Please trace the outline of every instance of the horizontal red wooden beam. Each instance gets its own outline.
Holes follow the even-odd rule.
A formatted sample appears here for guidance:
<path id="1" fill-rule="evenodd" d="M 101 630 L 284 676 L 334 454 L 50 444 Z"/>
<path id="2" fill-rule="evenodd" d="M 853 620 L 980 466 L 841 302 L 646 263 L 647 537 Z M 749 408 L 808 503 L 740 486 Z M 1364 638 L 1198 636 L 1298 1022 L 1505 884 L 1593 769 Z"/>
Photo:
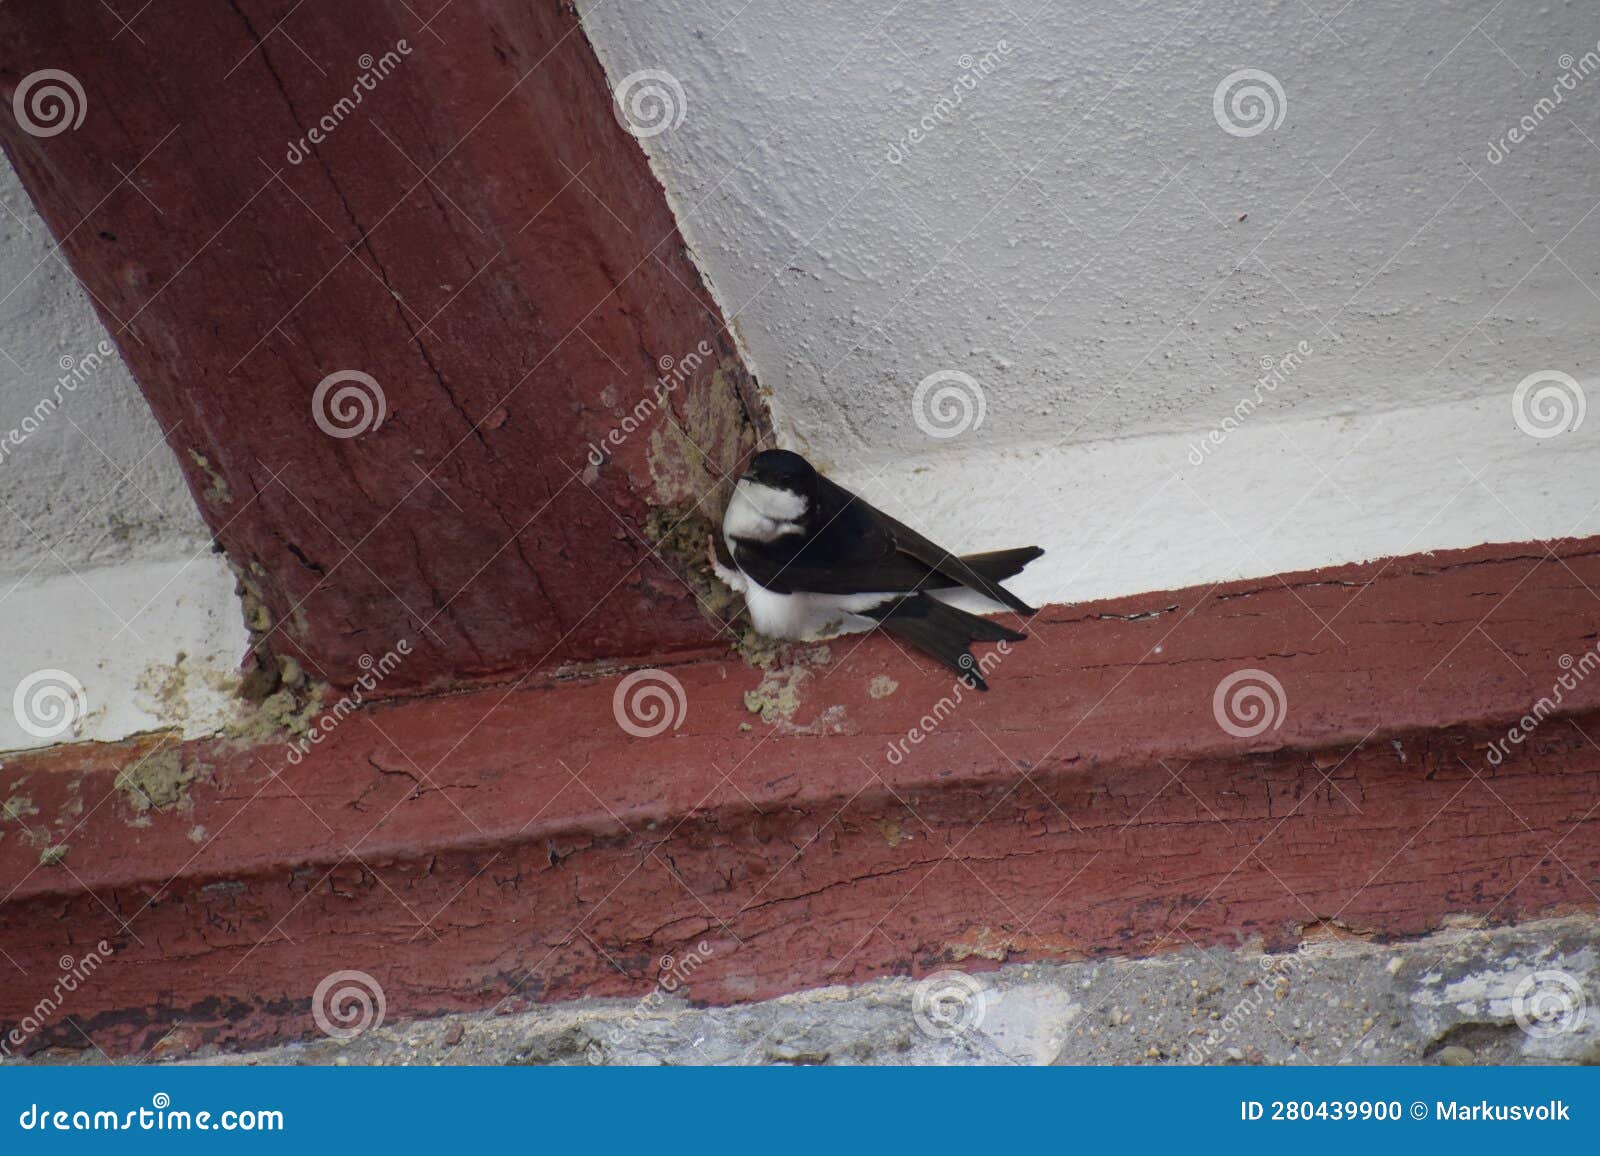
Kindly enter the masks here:
<path id="1" fill-rule="evenodd" d="M 1600 659 L 1594 651 L 1600 540 L 1413 557 L 1302 575 L 1044 610 L 1025 641 L 990 663 L 991 694 L 958 691 L 947 675 L 878 636 L 794 649 L 769 671 L 735 658 L 679 664 L 650 675 L 557 681 L 344 711 L 325 703 L 314 740 L 65 747 L 7 762 L 0 856 L 0 1025 L 19 1034 L 12 1050 L 93 1043 L 115 1054 L 212 1042 L 253 1043 L 316 1032 L 312 995 L 333 972 L 362 971 L 383 990 L 390 1019 L 589 995 L 642 996 L 692 952 L 691 998 L 718 1003 L 944 965 L 1141 953 L 1254 939 L 1282 948 L 1319 921 L 1381 936 L 1419 935 L 1459 912 L 1498 922 L 1600 903 Z M 80 962 L 104 940 L 106 959 L 54 1011 L 38 1014 L 66 956 Z"/>
<path id="2" fill-rule="evenodd" d="M 651 532 L 687 515 L 754 442 L 762 406 L 638 143 L 620 124 L 605 77 L 570 5 L 548 0 L 506 6 L 484 0 L 360 0 L 304 5 L 281 0 L 148 7 L 129 32 L 109 6 L 20 2 L 1 5 L 0 139 L 160 420 L 205 518 L 240 573 L 259 651 L 296 658 L 312 677 L 349 687 L 373 657 L 407 636 L 414 653 L 385 683 L 384 692 L 454 685 L 587 660 L 649 656 L 706 645 L 717 633 L 692 592 L 655 554 Z"/>

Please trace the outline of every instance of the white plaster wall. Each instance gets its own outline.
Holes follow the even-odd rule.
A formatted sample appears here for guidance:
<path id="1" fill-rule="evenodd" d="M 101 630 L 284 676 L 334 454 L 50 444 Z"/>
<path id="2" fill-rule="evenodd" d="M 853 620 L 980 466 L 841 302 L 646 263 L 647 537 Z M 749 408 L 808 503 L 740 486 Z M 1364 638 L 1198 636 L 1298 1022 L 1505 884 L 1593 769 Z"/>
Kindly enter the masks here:
<path id="1" fill-rule="evenodd" d="M 681 122 L 641 140 L 775 408 L 782 438 L 849 482 L 904 494 L 899 510 L 966 549 L 1036 539 L 1057 551 L 1031 578 L 1035 598 L 1122 593 L 1391 553 L 1595 530 L 1582 478 L 1595 476 L 1598 416 L 1556 439 L 1531 438 L 1512 421 L 1511 392 L 1527 374 L 1557 369 L 1594 397 L 1600 292 L 1600 72 L 1574 77 L 1600 38 L 1600 13 L 1591 2 L 1368 2 L 928 3 L 695 0 L 667 5 L 584 0 L 583 19 L 615 88 L 644 68 L 669 72 L 681 90 Z M 1269 72 L 1283 91 L 1281 123 L 1248 137 L 1223 131 L 1212 101 L 1222 79 L 1245 68 Z M 913 418 L 917 384 L 941 370 L 969 374 L 984 417 L 955 437 L 931 437 Z M 1236 432 L 1224 425 L 1263 373 L 1304 341 L 1310 349 Z M 1219 427 L 1230 435 L 1193 468 L 1188 444 Z M 1506 500 L 1480 490 L 1445 504 L 1463 481 L 1458 459 Z M 1527 115 L 1537 122 L 1507 150 L 1502 138 Z M 1560 107 L 1536 111 L 1567 70 Z M 1245 536 L 1222 530 L 1208 505 Z"/>
<path id="2" fill-rule="evenodd" d="M 1021 446 L 981 456 L 951 458 L 930 471 L 900 463 L 838 471 L 839 476 L 874 504 L 958 549 L 972 551 L 1031 542 L 1049 551 L 1009 585 L 1035 604 L 1078 601 L 1192 586 L 1483 543 L 1600 534 L 1600 495 L 1592 484 L 1600 464 L 1600 440 L 1587 431 L 1543 440 L 1531 438 L 1515 426 L 1506 398 L 1496 397 L 1327 419 L 1274 420 L 1259 414 L 1197 460 L 1195 439 L 1182 434 L 1060 446 Z"/>
<path id="3" fill-rule="evenodd" d="M 965 370 L 985 387 L 989 412 L 972 446 L 1004 446 L 1024 436 L 1083 441 L 1209 425 L 1265 355 L 1278 356 L 1302 337 L 1335 351 L 1312 364 L 1281 403 L 1301 414 L 1359 412 L 1492 392 L 1547 364 L 1592 373 L 1597 299 L 1577 279 L 1600 286 L 1599 189 L 1600 77 L 1593 77 L 1501 165 L 1488 164 L 1485 148 L 1550 90 L 1561 53 L 1580 54 L 1600 41 L 1600 14 L 1591 2 L 1365 3 L 1349 6 L 1325 28 L 1301 2 L 1124 3 L 818 2 L 699 0 L 661 5 L 590 0 L 585 17 L 614 82 L 643 67 L 673 72 L 686 96 L 683 123 L 644 142 L 794 436 L 844 456 L 926 448 L 908 413 L 911 388 L 937 369 Z M 1213 89 L 1229 73 L 1249 66 L 1277 76 L 1288 106 L 1281 126 L 1247 139 L 1226 135 L 1213 118 Z M 959 83 L 962 56 L 978 59 L 1004 41 L 1010 52 L 921 143 L 906 146 L 905 133 Z"/>
<path id="4" fill-rule="evenodd" d="M 174 726 L 191 735 L 213 729 L 229 710 L 237 667 L 247 642 L 231 574 L 211 543 L 158 426 L 75 277 L 70 273 L 8 162 L 0 159 L 0 650 L 0 751 L 75 739 L 112 739 L 143 730 Z M 54 731 L 52 687 L 73 687 L 58 675 L 36 680 L 19 711 L 14 692 L 40 670 L 64 672 L 82 688 L 83 713 L 60 734 L 34 734 L 26 728 Z"/>

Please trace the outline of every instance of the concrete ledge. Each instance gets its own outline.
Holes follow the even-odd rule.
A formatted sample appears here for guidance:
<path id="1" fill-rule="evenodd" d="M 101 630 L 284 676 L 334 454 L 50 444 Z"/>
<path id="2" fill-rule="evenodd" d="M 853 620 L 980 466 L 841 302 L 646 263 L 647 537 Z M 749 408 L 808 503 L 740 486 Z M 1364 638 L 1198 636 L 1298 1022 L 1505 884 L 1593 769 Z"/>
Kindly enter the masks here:
<path id="1" fill-rule="evenodd" d="M 1185 948 L 1156 958 L 1006 965 L 979 977 L 944 973 L 832 987 L 726 1008 L 694 1008 L 681 994 L 638 1001 L 584 999 L 513 1014 L 462 1014 L 403 1024 L 379 1024 L 350 1041 L 324 1038 L 238 1054 L 203 1048 L 194 1062 L 259 1065 L 296 1064 L 379 1065 L 1016 1064 L 1551 1064 L 1600 1062 L 1600 920 L 1580 916 L 1507 928 L 1456 927 L 1416 940 L 1387 945 L 1338 936 L 1315 936 L 1293 953 Z M 930 1002 L 941 993 L 949 1002 L 941 1019 L 929 1018 Z M 1539 975 L 1549 1019 L 1532 1018 L 1541 993 Z"/>
<path id="2" fill-rule="evenodd" d="M 1593 587 L 1600 586 L 1600 541 L 1584 540 L 1424 556 L 1044 612 L 991 673 L 992 694 L 955 696 L 949 678 L 876 636 L 792 651 L 765 673 L 735 659 L 688 662 L 658 675 L 669 720 L 650 738 L 646 714 L 628 715 L 618 678 L 548 683 L 384 705 L 352 714 L 296 761 L 284 744 L 138 743 L 57 749 L 8 761 L 3 773 L 10 817 L 0 842 L 0 965 L 18 973 L 0 988 L 0 1025 L 37 1022 L 13 1052 L 92 1043 L 111 1054 L 270 1042 L 317 1032 L 311 997 L 333 972 L 361 971 L 382 989 L 390 1021 L 585 996 L 648 996 L 693 953 L 693 999 L 718 1005 L 897 974 L 1259 942 L 1278 950 L 1331 928 L 1380 939 L 1426 934 L 1462 912 L 1494 923 L 1600 905 L 1591 881 L 1600 874 L 1600 678 L 1594 677 Z M 35 1014 L 63 967 L 105 942 L 107 959 L 47 1016 Z M 1254 735 L 1239 692 L 1264 685 L 1267 720 Z M 1506 735 L 1565 676 L 1561 700 Z"/>

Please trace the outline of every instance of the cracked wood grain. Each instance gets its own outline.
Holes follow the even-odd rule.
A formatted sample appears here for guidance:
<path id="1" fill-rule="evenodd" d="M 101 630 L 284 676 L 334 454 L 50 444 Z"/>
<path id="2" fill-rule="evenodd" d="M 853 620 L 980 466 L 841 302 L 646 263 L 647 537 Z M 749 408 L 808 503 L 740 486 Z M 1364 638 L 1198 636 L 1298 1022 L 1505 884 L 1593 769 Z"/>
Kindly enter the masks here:
<path id="1" fill-rule="evenodd" d="M 1280 949 L 1327 925 L 1377 939 L 1420 935 L 1458 917 L 1497 923 L 1600 905 L 1600 673 L 1584 680 L 1497 765 L 1486 754 L 1595 640 L 1600 542 L 1491 547 L 1286 578 L 1296 589 L 1251 582 L 1046 610 L 995 673 L 990 695 L 968 696 L 897 763 L 885 752 L 952 690 L 949 678 L 881 639 L 835 641 L 824 665 L 810 652 L 782 658 L 810 670 L 789 728 L 760 723 L 743 702 L 765 673 L 732 659 L 674 664 L 689 706 L 680 727 L 648 740 L 623 734 L 613 712 L 614 679 L 535 680 L 518 692 L 484 691 L 378 705 L 345 720 L 299 764 L 222 740 L 183 744 L 183 766 L 202 770 L 175 809 L 137 812 L 112 784 L 155 740 L 49 751 L 7 761 L 38 814 L 0 836 L 0 946 L 32 975 L 103 937 L 117 950 L 72 1016 L 107 1051 L 138 1053 L 182 1022 L 186 1045 L 284 1039 L 311 1033 L 310 992 L 332 970 L 363 969 L 383 983 L 393 1018 L 593 995 L 646 994 L 661 958 L 706 942 L 691 998 L 730 1003 L 819 985 L 1007 960 L 1084 958 L 1256 941 Z M 1283 725 L 1246 739 L 1223 732 L 1211 710 L 1217 680 L 1242 665 L 1270 670 L 1288 692 Z M 0 987 L 0 1025 L 25 1015 L 35 998 L 24 980 Z M 83 1046 L 73 1029 L 56 1023 L 33 1045 Z M 64 867 L 39 864 L 39 840 L 71 845 Z M 900 686 L 874 698 L 873 677 L 890 671 Z M 1342 610 L 1339 641 L 1319 628 Z M 1148 604 L 1179 608 L 1154 618 L 1137 613 Z"/>
<path id="2" fill-rule="evenodd" d="M 489 682 L 578 662 L 700 651 L 718 630 L 640 534 L 654 509 L 707 497 L 720 471 L 732 470 L 764 422 L 753 388 L 638 145 L 613 118 L 607 82 L 572 10 L 559 2 L 294 5 L 276 0 L 235 0 L 231 4 L 150 9 L 138 38 L 118 37 L 113 14 L 29 2 L 0 7 L 6 92 L 34 68 L 66 68 L 85 86 L 90 111 L 79 130 L 43 140 L 1 117 L 0 138 L 174 445 L 202 514 L 270 617 L 262 654 L 295 657 L 313 677 L 346 686 L 401 636 L 416 648 L 381 694 Z M 313 419 L 317 383 L 344 369 L 370 374 L 385 394 L 385 420 L 356 438 L 330 438 Z M 653 390 L 663 358 L 681 359 L 705 343 L 714 353 L 596 470 L 587 451 Z M 405 39 L 410 50 L 299 164 L 285 151 L 352 91 L 363 54 L 381 55 Z M 668 433 L 688 429 L 695 449 Z"/>

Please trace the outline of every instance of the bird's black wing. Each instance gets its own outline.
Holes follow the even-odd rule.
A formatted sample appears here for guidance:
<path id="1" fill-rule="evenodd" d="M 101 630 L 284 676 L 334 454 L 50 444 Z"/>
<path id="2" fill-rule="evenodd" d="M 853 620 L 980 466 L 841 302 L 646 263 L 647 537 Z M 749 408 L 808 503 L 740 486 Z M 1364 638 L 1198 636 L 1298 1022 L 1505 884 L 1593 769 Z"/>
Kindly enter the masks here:
<path id="1" fill-rule="evenodd" d="M 903 592 L 918 589 L 934 577 L 926 566 L 898 551 L 893 534 L 872 514 L 871 508 L 846 492 L 820 494 L 808 521 L 809 533 L 789 536 L 766 542 L 735 538 L 733 552 L 740 570 L 764 588 L 783 595 L 797 591 L 836 595 L 881 592 Z"/>
<path id="2" fill-rule="evenodd" d="M 905 640 L 935 658 L 977 690 L 988 690 L 980 663 L 974 659 L 968 648 L 975 642 L 1005 642 L 1022 640 L 1025 636 L 992 620 L 974 615 L 924 594 L 916 594 L 863 613 L 879 621 L 882 629 Z"/>
<path id="3" fill-rule="evenodd" d="M 819 477 L 819 482 L 824 491 L 831 489 L 838 493 L 830 496 L 833 502 L 847 504 L 874 527 L 874 536 L 888 539 L 897 554 L 928 572 L 948 580 L 941 583 L 927 576 L 907 589 L 934 589 L 952 585 L 965 586 L 1020 613 L 1033 615 L 1036 611 L 993 579 L 955 554 L 940 547 L 927 538 L 828 479 Z"/>
<path id="4" fill-rule="evenodd" d="M 784 594 L 800 591 L 837 595 L 878 592 L 909 592 L 965 586 L 1022 613 L 1033 614 L 1034 610 L 1000 585 L 998 578 L 1014 573 L 1043 551 L 1033 547 L 976 556 L 970 562 L 945 550 L 836 483 L 818 475 L 816 499 L 807 534 L 784 537 L 771 542 L 734 541 L 738 567 L 765 589 Z"/>

